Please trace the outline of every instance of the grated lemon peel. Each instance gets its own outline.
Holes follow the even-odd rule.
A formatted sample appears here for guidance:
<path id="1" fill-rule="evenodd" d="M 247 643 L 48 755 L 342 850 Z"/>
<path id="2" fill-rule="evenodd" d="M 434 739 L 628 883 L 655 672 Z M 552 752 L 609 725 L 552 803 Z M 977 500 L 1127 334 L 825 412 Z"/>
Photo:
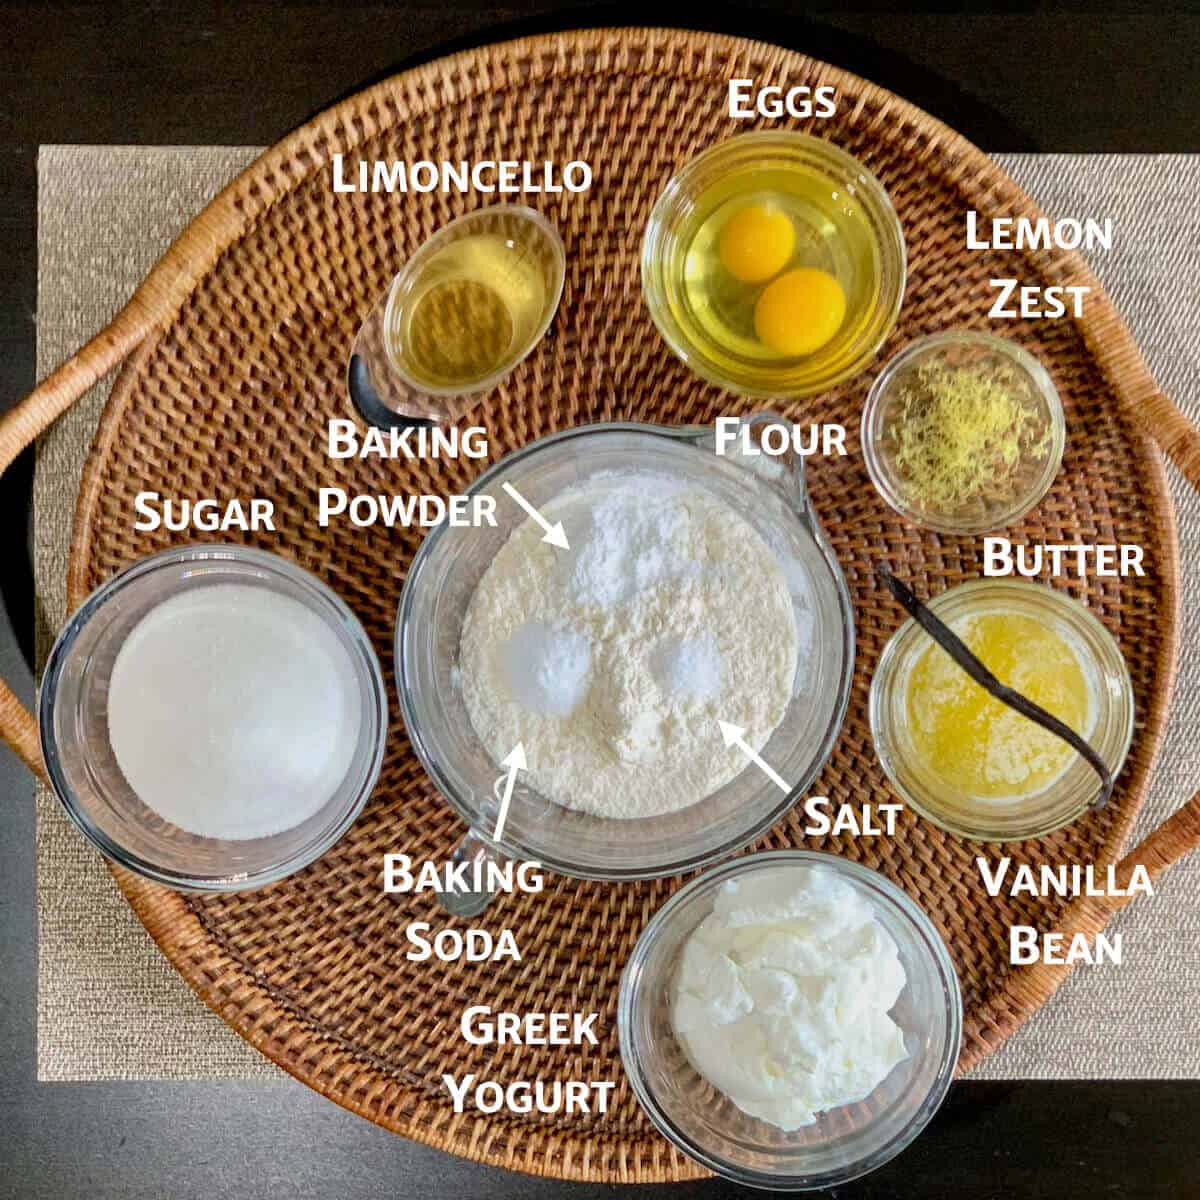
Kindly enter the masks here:
<path id="1" fill-rule="evenodd" d="M 892 431 L 895 465 L 904 476 L 911 500 L 924 509 L 955 510 L 986 494 L 1002 497 L 1007 489 L 1015 499 L 1017 488 L 1016 474 L 1023 460 L 1045 456 L 1052 436 L 1049 425 L 1031 403 L 1014 369 L 1004 365 L 982 368 L 933 362 L 919 365 L 901 390 L 901 407 Z"/>

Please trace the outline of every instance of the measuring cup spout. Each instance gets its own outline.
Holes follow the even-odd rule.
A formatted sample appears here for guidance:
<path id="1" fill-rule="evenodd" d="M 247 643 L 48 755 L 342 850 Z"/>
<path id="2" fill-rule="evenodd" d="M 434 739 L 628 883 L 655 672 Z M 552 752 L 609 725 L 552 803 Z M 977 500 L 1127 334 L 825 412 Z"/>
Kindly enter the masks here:
<path id="1" fill-rule="evenodd" d="M 757 452 L 752 448 L 759 445 L 761 428 L 767 425 L 784 426 L 791 431 L 795 424 L 777 412 L 764 410 L 747 416 L 723 419 L 737 421 L 730 447 L 728 423 L 722 431 L 722 456 L 734 462 L 783 494 L 789 503 L 806 523 L 811 521 L 803 455 L 795 450 L 794 444 L 781 455 L 769 455 Z M 695 444 L 718 454 L 717 426 L 700 428 L 695 437 Z"/>

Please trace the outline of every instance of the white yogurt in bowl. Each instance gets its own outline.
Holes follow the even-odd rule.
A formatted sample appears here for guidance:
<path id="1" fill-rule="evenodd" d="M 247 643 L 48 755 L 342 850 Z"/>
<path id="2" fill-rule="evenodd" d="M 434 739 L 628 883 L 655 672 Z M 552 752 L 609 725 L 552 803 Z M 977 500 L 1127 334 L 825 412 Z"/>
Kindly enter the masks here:
<path id="1" fill-rule="evenodd" d="M 673 988 L 672 1025 L 694 1068 L 745 1112 L 788 1132 L 814 1123 L 820 1113 L 867 1098 L 907 1056 L 903 1032 L 890 1015 L 904 988 L 907 976 L 895 941 L 881 923 L 868 900 L 845 880 L 816 868 L 802 868 L 727 880 L 716 894 L 712 911 L 685 942 Z"/>
<path id="2" fill-rule="evenodd" d="M 709 870 L 683 887 L 650 919 L 626 965 L 617 1002 L 621 1061 L 638 1100 L 661 1135 L 704 1166 L 744 1185 L 783 1191 L 832 1188 L 878 1167 L 899 1153 L 930 1120 L 947 1094 L 960 1050 L 962 1002 L 953 962 L 935 925 L 910 897 L 882 874 L 836 855 L 798 850 L 752 854 Z"/>

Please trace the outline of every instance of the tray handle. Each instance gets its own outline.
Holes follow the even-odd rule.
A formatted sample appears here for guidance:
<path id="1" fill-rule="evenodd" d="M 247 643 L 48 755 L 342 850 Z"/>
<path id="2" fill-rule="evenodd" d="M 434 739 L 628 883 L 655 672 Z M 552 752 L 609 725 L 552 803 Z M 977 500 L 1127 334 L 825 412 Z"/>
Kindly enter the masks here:
<path id="1" fill-rule="evenodd" d="M 1196 490 L 1200 492 L 1200 434 L 1186 415 L 1163 392 L 1156 392 L 1137 404 L 1126 407 L 1144 431 L 1150 436 Z M 1127 884 L 1134 865 L 1142 864 L 1153 881 L 1173 864 L 1200 845 L 1200 790 L 1195 795 L 1121 859 L 1117 868 L 1121 884 Z M 1125 907 L 1130 897 L 1106 897 L 1100 907 L 1109 916 Z"/>
<path id="2" fill-rule="evenodd" d="M 1200 790 L 1120 859 L 1115 868 L 1117 885 L 1127 891 L 1135 867 L 1142 866 L 1153 883 L 1172 866 L 1200 846 Z M 1200 434 L 1185 414 L 1164 393 L 1156 392 L 1134 405 L 1127 405 L 1126 409 L 1146 434 L 1150 436 L 1196 490 L 1200 492 Z M 1130 904 L 1135 897 L 1126 894 L 1084 898 L 1076 907 L 1076 918 L 1070 931 L 1092 936 L 1102 930 L 1112 916 Z M 1070 969 L 1057 966 L 1039 966 L 1031 969 L 1044 973 L 1051 991 Z"/>
<path id="3" fill-rule="evenodd" d="M 1158 445 L 1194 488 L 1200 491 L 1200 434 L 1185 414 L 1165 395 L 1159 392 L 1142 401 L 1133 411 L 1139 424 Z"/>
<path id="4" fill-rule="evenodd" d="M 1092 940 L 1106 927 L 1113 916 L 1128 906 L 1137 896 L 1128 894 L 1135 867 L 1142 866 L 1155 888 L 1161 875 L 1200 844 L 1200 791 L 1191 798 L 1120 860 L 1114 870 L 1116 887 L 1126 893 L 1121 895 L 1086 896 L 1073 903 L 1073 921 L 1062 932 L 1069 937 L 1080 934 Z M 1072 968 L 1062 962 L 1048 963 L 1040 961 L 1018 969 L 1023 976 L 1022 989 L 1038 1005 L 1046 1002 L 1062 983 Z"/>
<path id="5" fill-rule="evenodd" d="M 61 415 L 74 404 L 97 382 L 123 361 L 151 329 L 152 321 L 148 306 L 141 296 L 136 294 L 109 325 L 98 333 L 69 359 L 50 374 L 0 421 L 0 475 Z M 6 682 L 0 678 L 0 736 L 35 774 L 46 777 L 35 717 L 22 703 Z"/>

